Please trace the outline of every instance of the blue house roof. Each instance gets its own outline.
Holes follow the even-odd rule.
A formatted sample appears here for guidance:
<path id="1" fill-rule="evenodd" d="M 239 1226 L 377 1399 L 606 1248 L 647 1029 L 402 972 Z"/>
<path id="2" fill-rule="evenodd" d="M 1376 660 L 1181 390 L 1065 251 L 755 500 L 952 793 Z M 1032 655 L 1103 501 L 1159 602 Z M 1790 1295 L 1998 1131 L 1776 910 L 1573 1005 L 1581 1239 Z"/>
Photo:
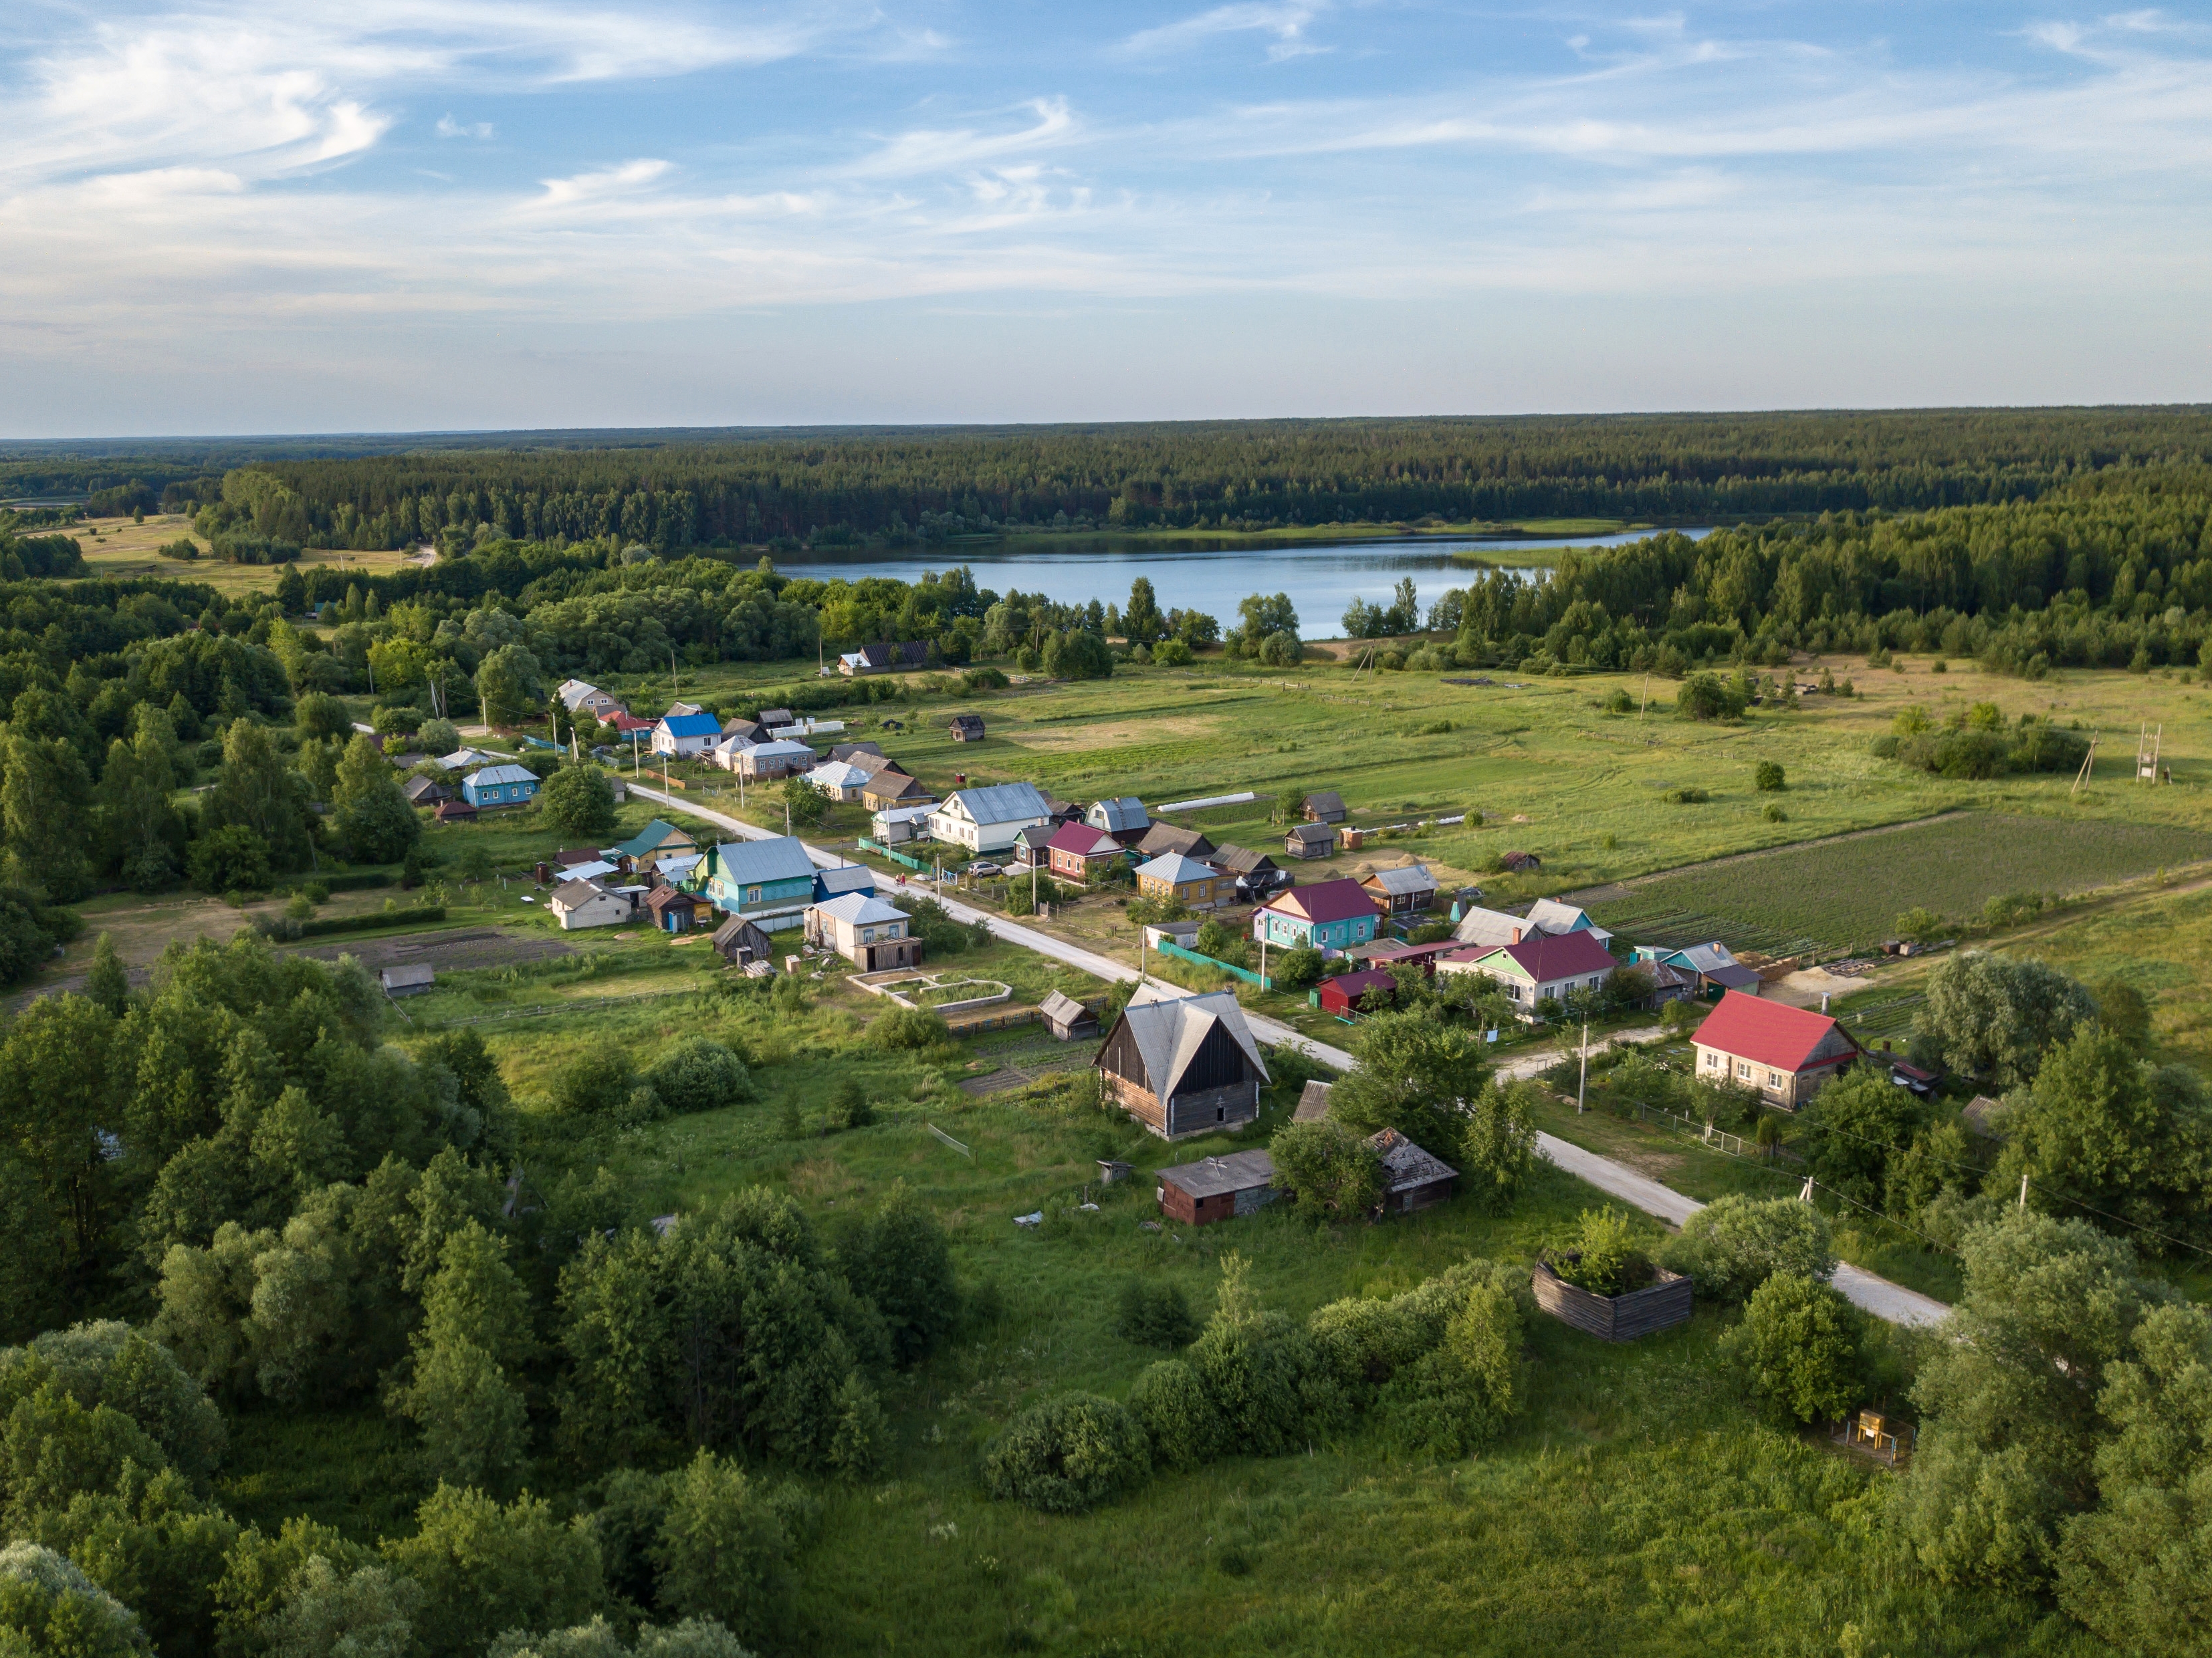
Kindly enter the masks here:
<path id="1" fill-rule="evenodd" d="M 718 738 L 721 733 L 720 722 L 714 714 L 703 713 L 665 716 L 659 723 L 672 737 Z"/>
<path id="2" fill-rule="evenodd" d="M 535 785 L 538 780 L 534 773 L 520 765 L 508 764 L 486 768 L 473 774 L 465 780 L 471 785 L 485 786 L 527 783 Z"/>
<path id="3" fill-rule="evenodd" d="M 825 900 L 849 893 L 872 893 L 874 890 L 874 873 L 865 865 L 853 865 L 842 867 L 816 870 L 813 876 L 816 897 L 819 900 Z"/>

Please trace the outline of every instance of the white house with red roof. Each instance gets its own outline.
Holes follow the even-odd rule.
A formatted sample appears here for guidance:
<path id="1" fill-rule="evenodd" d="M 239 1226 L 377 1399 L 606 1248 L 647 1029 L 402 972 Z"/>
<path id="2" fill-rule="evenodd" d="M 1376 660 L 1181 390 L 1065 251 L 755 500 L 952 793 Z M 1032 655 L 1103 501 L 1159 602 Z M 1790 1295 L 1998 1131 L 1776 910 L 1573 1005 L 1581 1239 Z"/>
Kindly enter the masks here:
<path id="1" fill-rule="evenodd" d="M 1435 961 L 1436 974 L 1474 973 L 1498 982 L 1522 1019 L 1534 1018 L 1537 1005 L 1543 1001 L 1564 1002 L 1571 996 L 1588 996 L 1601 990 L 1618 964 L 1604 944 L 1587 931 L 1553 935 L 1538 932 L 1513 944 L 1487 947 L 1474 945 L 1448 952 Z"/>
<path id="2" fill-rule="evenodd" d="M 1372 896 L 1355 878 L 1342 878 L 1285 890 L 1253 912 L 1253 938 L 1279 947 L 1345 950 L 1376 938 L 1382 912 Z"/>
<path id="3" fill-rule="evenodd" d="M 1727 992 L 1695 1034 L 1696 1073 L 1700 1079 L 1755 1089 L 1768 1102 L 1794 1110 L 1860 1055 L 1858 1045 L 1832 1017 L 1731 990 Z"/>

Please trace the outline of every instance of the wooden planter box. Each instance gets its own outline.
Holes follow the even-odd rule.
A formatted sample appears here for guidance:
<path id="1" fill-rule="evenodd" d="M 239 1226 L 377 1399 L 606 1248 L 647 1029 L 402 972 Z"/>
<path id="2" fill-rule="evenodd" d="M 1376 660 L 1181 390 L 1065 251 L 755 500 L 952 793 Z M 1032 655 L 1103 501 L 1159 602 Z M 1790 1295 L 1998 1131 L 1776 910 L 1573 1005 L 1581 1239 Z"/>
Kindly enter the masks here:
<path id="1" fill-rule="evenodd" d="M 1656 1267 L 1657 1281 L 1643 1289 L 1614 1297 L 1604 1297 L 1565 1281 L 1540 1260 L 1532 1272 L 1532 1288 L 1540 1309 L 1573 1327 L 1610 1342 L 1623 1343 L 1688 1321 L 1692 1313 L 1692 1282 L 1688 1277 Z"/>

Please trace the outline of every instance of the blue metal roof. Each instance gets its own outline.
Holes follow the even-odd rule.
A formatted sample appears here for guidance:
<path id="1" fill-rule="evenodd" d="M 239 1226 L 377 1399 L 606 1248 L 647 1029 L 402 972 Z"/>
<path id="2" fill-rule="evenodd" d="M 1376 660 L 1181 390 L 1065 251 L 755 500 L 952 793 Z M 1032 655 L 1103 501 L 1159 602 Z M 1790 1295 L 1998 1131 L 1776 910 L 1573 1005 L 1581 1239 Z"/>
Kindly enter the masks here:
<path id="1" fill-rule="evenodd" d="M 731 884 L 746 884 L 797 880 L 812 881 L 817 869 L 798 838 L 787 836 L 757 841 L 720 842 L 715 847 L 715 867 L 720 878 Z"/>
<path id="2" fill-rule="evenodd" d="M 659 723 L 675 738 L 718 738 L 721 733 L 720 723 L 713 714 L 703 713 L 665 716 Z"/>
<path id="3" fill-rule="evenodd" d="M 470 775 L 466 782 L 478 786 L 516 784 L 526 782 L 533 785 L 538 780 L 535 774 L 522 766 L 509 764 L 486 768 Z"/>

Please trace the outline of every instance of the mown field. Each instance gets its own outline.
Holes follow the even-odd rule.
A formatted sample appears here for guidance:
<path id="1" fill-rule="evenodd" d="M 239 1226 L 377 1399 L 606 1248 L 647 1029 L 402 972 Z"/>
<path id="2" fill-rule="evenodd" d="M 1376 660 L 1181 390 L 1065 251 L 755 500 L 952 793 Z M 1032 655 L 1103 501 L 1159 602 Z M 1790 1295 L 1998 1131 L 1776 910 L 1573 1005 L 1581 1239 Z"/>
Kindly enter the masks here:
<path id="1" fill-rule="evenodd" d="M 233 564 L 207 558 L 208 542 L 193 533 L 190 518 L 182 514 L 154 514 L 141 524 L 125 519 L 93 520 L 74 528 L 92 575 L 118 578 L 149 578 L 202 583 L 239 595 L 274 588 L 282 567 Z M 325 563 L 371 574 L 387 574 L 403 567 L 411 555 L 402 551 L 340 551 L 307 550 L 297 562 L 303 568 Z M 191 562 L 160 556 L 156 549 L 180 539 L 193 541 L 204 556 Z"/>
<path id="2" fill-rule="evenodd" d="M 2212 835 L 2176 826 L 1964 811 L 1893 829 L 1748 857 L 1636 882 L 1629 896 L 1592 908 L 1606 926 L 1648 943 L 1685 944 L 1717 935 L 1780 953 L 1811 944 L 1831 950 L 1868 949 L 1892 932 L 1899 910 L 1921 904 L 1953 920 L 1973 920 L 1991 896 L 2023 891 L 2063 897 L 2212 858 Z"/>

